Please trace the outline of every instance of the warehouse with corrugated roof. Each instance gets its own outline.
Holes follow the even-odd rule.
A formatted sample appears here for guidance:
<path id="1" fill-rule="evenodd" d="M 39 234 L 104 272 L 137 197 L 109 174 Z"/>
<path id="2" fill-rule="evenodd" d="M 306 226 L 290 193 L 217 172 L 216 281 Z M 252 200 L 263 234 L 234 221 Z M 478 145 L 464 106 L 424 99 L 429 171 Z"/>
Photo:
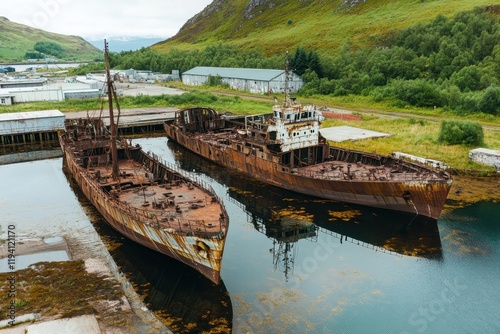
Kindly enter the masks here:
<path id="1" fill-rule="evenodd" d="M 260 94 L 271 94 L 284 93 L 285 87 L 285 81 L 286 75 L 284 70 L 262 69 L 238 68 L 208 67 L 197 67 L 182 73 L 182 82 L 187 85 L 197 86 L 206 84 L 210 77 L 220 77 L 221 82 L 227 84 L 232 89 Z M 303 85 L 302 79 L 294 73 L 290 71 L 288 84 L 291 93 L 296 93 Z"/>

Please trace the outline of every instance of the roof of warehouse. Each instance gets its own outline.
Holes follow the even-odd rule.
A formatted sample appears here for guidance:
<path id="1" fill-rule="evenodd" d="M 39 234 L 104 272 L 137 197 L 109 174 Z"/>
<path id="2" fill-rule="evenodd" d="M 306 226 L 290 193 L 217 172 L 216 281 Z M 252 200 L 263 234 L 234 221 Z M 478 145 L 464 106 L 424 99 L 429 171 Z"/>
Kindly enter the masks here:
<path id="1" fill-rule="evenodd" d="M 0 122 L 4 121 L 21 120 L 40 118 L 57 117 L 65 117 L 65 116 L 61 111 L 57 110 L 45 110 L 41 111 L 20 112 L 12 113 L 8 113 L 0 114 Z"/>
<path id="2" fill-rule="evenodd" d="M 218 76 L 226 78 L 233 78 L 254 80 L 265 81 L 269 81 L 281 75 L 285 72 L 284 70 L 262 69 L 238 68 L 210 67 L 196 67 L 194 68 L 182 73 L 182 75 L 191 75 L 214 76 Z"/>
<path id="3" fill-rule="evenodd" d="M 34 83 L 38 84 L 47 82 L 49 80 L 46 78 L 36 78 L 34 79 L 22 79 L 4 80 L 0 81 L 0 84 L 4 85 L 8 85 L 27 84 Z"/>

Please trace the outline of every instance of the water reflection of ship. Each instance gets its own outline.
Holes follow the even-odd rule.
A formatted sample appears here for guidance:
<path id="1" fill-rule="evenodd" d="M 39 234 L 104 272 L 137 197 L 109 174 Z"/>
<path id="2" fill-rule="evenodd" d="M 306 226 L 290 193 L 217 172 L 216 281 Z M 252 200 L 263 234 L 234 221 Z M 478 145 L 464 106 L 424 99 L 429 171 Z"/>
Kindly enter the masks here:
<path id="1" fill-rule="evenodd" d="M 228 187 L 228 193 L 232 201 L 237 201 L 248 215 L 248 220 L 254 224 L 255 228 L 278 242 L 285 243 L 282 247 L 287 248 L 286 243 L 295 242 L 289 238 L 293 236 L 296 240 L 306 238 L 314 241 L 315 236 L 311 234 L 316 228 L 321 233 L 326 233 L 338 239 L 340 243 L 351 243 L 387 253 L 438 259 L 442 258 L 442 250 L 438 227 L 435 220 L 413 215 L 369 208 L 327 200 L 318 199 L 274 187 L 243 177 L 239 174 L 230 170 L 209 164 L 201 158 L 182 149 L 175 144 L 169 141 L 169 147 L 177 153 L 176 158 L 183 169 L 204 173 L 208 175 L 218 182 Z M 292 251 L 293 245 L 287 245 Z"/>
<path id="2" fill-rule="evenodd" d="M 66 175 L 69 183 L 80 203 L 93 223 L 95 228 L 108 248 L 113 258 L 120 270 L 134 286 L 134 290 L 142 297 L 145 304 L 164 323 L 175 333 L 208 332 L 231 333 L 233 313 L 231 299 L 223 281 L 216 285 L 201 274 L 190 267 L 180 262 L 133 242 L 119 234 L 107 225 L 102 217 L 86 198 L 70 176 Z"/>
<path id="3" fill-rule="evenodd" d="M 209 332 L 218 333 L 231 333 L 232 321 L 232 303 L 228 292 L 223 281 L 218 285 L 207 280 L 200 274 L 189 267 L 172 259 L 166 259 L 160 254 L 124 239 L 122 244 L 112 251 L 113 258 L 121 265 L 121 270 L 128 274 L 128 278 L 134 282 L 136 291 L 143 297 L 143 301 L 155 314 L 161 320 L 175 333 Z M 162 263 L 161 267 L 157 263 Z"/>

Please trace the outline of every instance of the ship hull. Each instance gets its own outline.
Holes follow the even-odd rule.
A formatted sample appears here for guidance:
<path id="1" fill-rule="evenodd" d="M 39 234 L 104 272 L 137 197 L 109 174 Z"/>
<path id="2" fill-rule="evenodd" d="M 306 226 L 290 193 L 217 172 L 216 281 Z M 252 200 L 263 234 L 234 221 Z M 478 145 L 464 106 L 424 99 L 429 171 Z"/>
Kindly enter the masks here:
<path id="1" fill-rule="evenodd" d="M 451 179 L 447 180 L 393 181 L 341 180 L 332 180 L 325 177 L 312 177 L 304 173 L 297 173 L 297 169 L 293 170 L 276 162 L 260 158 L 256 155 L 237 151 L 226 145 L 223 149 L 217 146 L 211 145 L 209 141 L 197 140 L 198 136 L 187 134 L 169 123 L 165 123 L 164 127 L 169 138 L 194 153 L 222 166 L 235 170 L 260 181 L 282 188 L 317 197 L 378 208 L 410 213 L 431 218 L 437 220 L 441 212 L 452 183 Z M 331 146 L 328 151 L 331 156 L 339 155 Z M 353 153 L 352 160 L 354 164 L 358 160 Z"/>
<path id="2" fill-rule="evenodd" d="M 108 225 L 131 240 L 179 261 L 193 268 L 216 284 L 220 283 L 220 270 L 225 241 L 226 230 L 209 237 L 203 237 L 178 233 L 146 224 L 135 216 L 130 214 L 125 207 L 101 190 L 99 186 L 78 163 L 61 136 L 60 142 L 63 153 L 64 162 L 67 169 L 85 196 L 104 218 Z M 211 255 L 208 259 L 198 255 L 196 250 L 200 241 L 211 249 Z M 151 170 L 163 168 L 160 164 L 141 152 L 143 162 L 148 163 Z"/>

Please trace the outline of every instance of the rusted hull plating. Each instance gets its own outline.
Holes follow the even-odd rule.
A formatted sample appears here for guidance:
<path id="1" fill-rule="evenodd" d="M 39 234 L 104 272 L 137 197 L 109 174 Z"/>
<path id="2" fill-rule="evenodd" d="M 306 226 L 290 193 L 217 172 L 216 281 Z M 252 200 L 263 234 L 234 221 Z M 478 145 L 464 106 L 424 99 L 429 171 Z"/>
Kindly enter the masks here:
<path id="1" fill-rule="evenodd" d="M 222 148 L 201 139 L 204 134 L 190 135 L 180 130 L 166 121 L 164 125 L 168 137 L 194 153 L 223 166 L 233 169 L 266 183 L 290 190 L 318 197 L 379 208 L 411 213 L 432 218 L 437 220 L 441 212 L 452 183 L 451 179 L 411 180 L 392 180 L 378 181 L 334 179 L 326 177 L 313 177 L 312 174 L 321 172 L 310 169 L 305 173 L 296 173 L 298 169 L 292 170 L 272 161 L 260 158 L 256 155 L 237 151 L 228 146 Z M 334 156 L 338 153 L 335 148 L 330 148 L 329 155 Z M 357 161 L 360 156 L 352 160 Z M 357 152 L 362 156 L 362 152 Z"/>
<path id="2" fill-rule="evenodd" d="M 169 229 L 159 228 L 141 222 L 140 218 L 133 215 L 122 205 L 101 190 L 99 185 L 89 175 L 75 160 L 74 156 L 70 152 L 61 136 L 60 142 L 67 168 L 87 198 L 103 216 L 108 224 L 116 230 L 131 240 L 182 262 L 198 271 L 218 285 L 220 281 L 220 271 L 226 235 L 225 228 L 219 233 L 207 237 L 180 232 Z M 210 257 L 200 256 L 198 250 L 200 245 L 208 246 L 210 250 Z M 166 168 L 144 154 L 149 163 L 154 163 L 153 168 Z M 227 215 L 224 210 L 225 220 Z"/>

